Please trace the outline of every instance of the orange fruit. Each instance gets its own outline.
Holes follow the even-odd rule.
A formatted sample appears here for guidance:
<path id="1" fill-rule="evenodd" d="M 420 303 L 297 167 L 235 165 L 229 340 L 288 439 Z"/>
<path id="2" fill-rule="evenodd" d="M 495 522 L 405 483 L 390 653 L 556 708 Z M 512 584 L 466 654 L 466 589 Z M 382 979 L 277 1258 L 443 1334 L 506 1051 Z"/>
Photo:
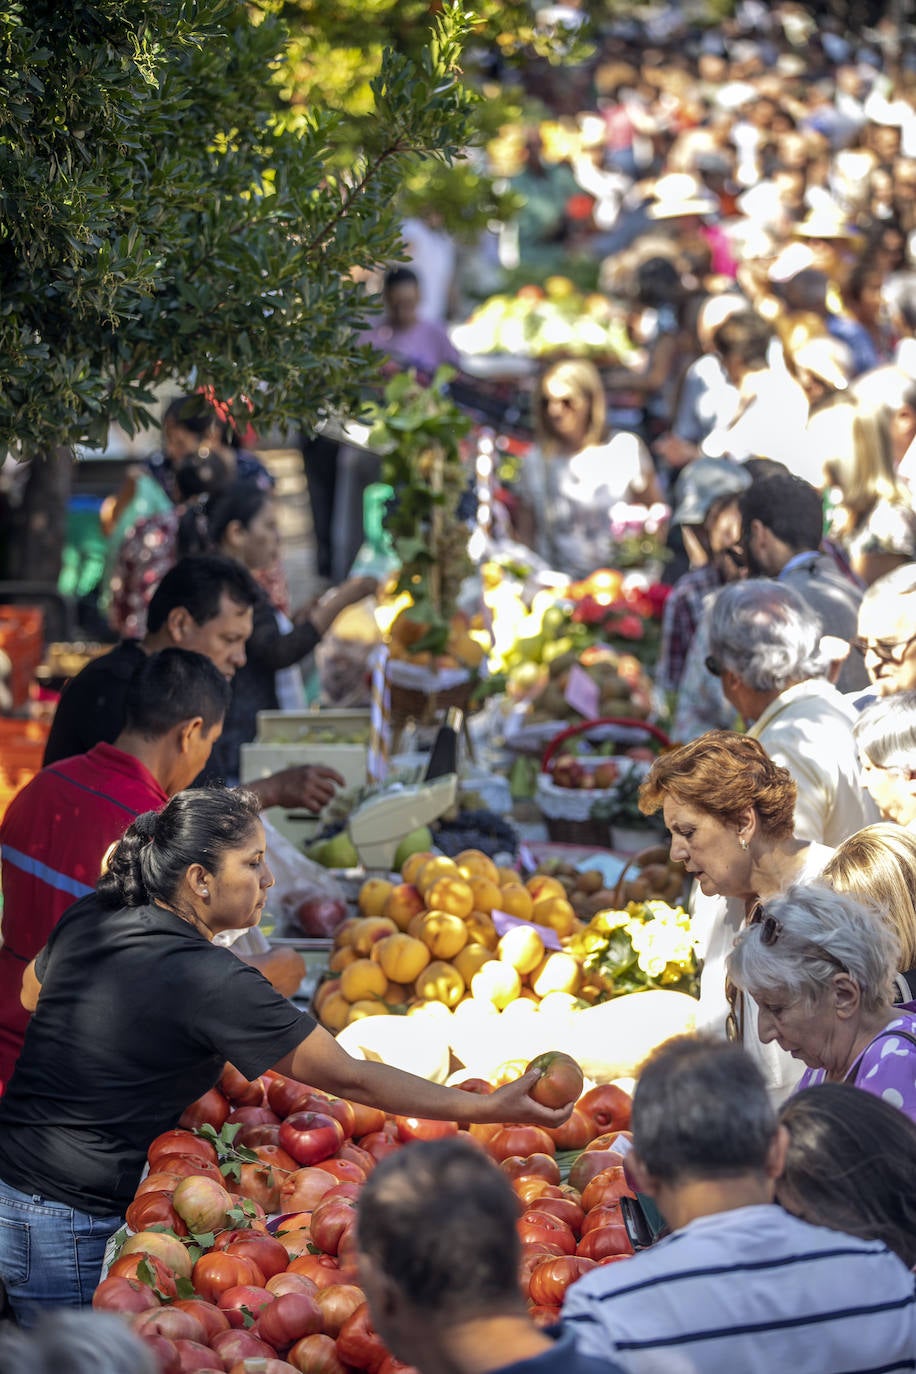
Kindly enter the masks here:
<path id="1" fill-rule="evenodd" d="M 324 1027 L 333 1034 L 338 1034 L 348 1023 L 351 1005 L 340 992 L 335 992 L 325 999 L 319 1012 L 319 1019 Z"/>
<path id="2" fill-rule="evenodd" d="M 354 962 L 359 958 L 355 950 L 345 946 L 335 951 L 329 960 L 328 967 L 331 972 L 338 973 L 342 972 L 345 967 Z"/>
<path id="3" fill-rule="evenodd" d="M 392 890 L 393 885 L 386 880 L 379 878 L 372 878 L 363 883 L 358 896 L 357 903 L 360 914 L 365 917 L 381 917 L 384 913 L 384 907 L 389 894 Z"/>
<path id="4" fill-rule="evenodd" d="M 414 990 L 419 998 L 427 1002 L 440 1002 L 446 1007 L 453 1007 L 460 1001 L 465 991 L 464 981 L 459 972 L 451 964 L 441 960 L 433 960 L 415 981 Z"/>
<path id="5" fill-rule="evenodd" d="M 419 936 L 436 959 L 451 959 L 468 943 L 468 933 L 466 925 L 460 917 L 445 911 L 434 909 L 426 913 L 419 921 Z"/>
<path id="6" fill-rule="evenodd" d="M 579 964 L 573 956 L 562 952 L 552 952 L 546 956 L 540 965 L 532 974 L 529 979 L 531 987 L 539 997 L 544 998 L 550 993 L 561 992 L 576 994 L 580 980 L 580 971 Z"/>
<path id="7" fill-rule="evenodd" d="M 540 965 L 544 957 L 545 951 L 544 943 L 537 931 L 528 926 L 520 926 L 508 930 L 500 940 L 497 949 L 498 958 L 510 964 L 523 976 L 531 972 Z"/>
<path id="8" fill-rule="evenodd" d="M 460 877 L 457 864 L 451 859 L 444 856 L 435 856 L 424 864 L 414 879 L 416 885 L 425 896 L 428 888 L 440 878 L 445 876 Z"/>
<path id="9" fill-rule="evenodd" d="M 491 917 L 489 914 L 474 910 L 465 921 L 469 941 L 478 943 L 493 951 L 497 948 L 499 937 Z"/>
<path id="10" fill-rule="evenodd" d="M 412 917 L 427 908 L 424 900 L 416 886 L 406 882 L 391 888 L 384 907 L 384 917 L 392 921 L 400 931 L 406 930 Z"/>
<path id="11" fill-rule="evenodd" d="M 379 1000 L 360 1000 L 349 1005 L 347 1024 L 369 1017 L 388 1014 L 385 1003 Z"/>
<path id="12" fill-rule="evenodd" d="M 358 927 L 350 944 L 359 956 L 369 956 L 373 943 L 396 932 L 397 927 L 393 921 L 384 917 L 367 917 L 359 920 Z"/>
<path id="13" fill-rule="evenodd" d="M 472 876 L 469 880 L 469 884 L 473 897 L 473 909 L 487 913 L 491 912 L 495 909 L 501 909 L 500 905 L 502 896 L 500 887 L 486 878 Z"/>
<path id="14" fill-rule="evenodd" d="M 512 965 L 497 959 L 484 964 L 473 977 L 471 987 L 474 998 L 489 1001 L 500 1010 L 518 997 L 521 991 L 521 981 L 518 972 Z"/>
<path id="15" fill-rule="evenodd" d="M 473 977 L 480 967 L 494 958 L 493 952 L 482 943 L 469 943 L 454 956 L 452 962 L 464 980 L 466 985 L 470 986 Z"/>
<path id="16" fill-rule="evenodd" d="M 400 931 L 377 943 L 373 951 L 373 958 L 377 960 L 386 977 L 392 982 L 408 984 L 412 984 L 430 961 L 430 951 L 424 942 Z"/>
<path id="17" fill-rule="evenodd" d="M 558 879 L 542 874 L 535 874 L 524 884 L 535 902 L 543 898 L 552 897 L 566 898 L 566 891 Z"/>
<path id="18" fill-rule="evenodd" d="M 534 904 L 529 892 L 519 883 L 505 885 L 501 889 L 501 899 L 499 909 L 508 914 L 529 921 L 533 919 Z"/>
<path id="19" fill-rule="evenodd" d="M 498 885 L 499 870 L 490 858 L 480 850 L 465 850 L 456 856 L 456 862 L 461 873 L 467 879 L 478 877 L 487 879 L 494 884 Z"/>
<path id="20" fill-rule="evenodd" d="M 372 998 L 381 998 L 387 986 L 388 978 L 380 965 L 367 958 L 357 959 L 341 972 L 340 991 L 349 1003 Z"/>
<path id="21" fill-rule="evenodd" d="M 429 851 L 421 851 L 409 856 L 402 865 L 401 874 L 404 883 L 415 884 L 417 877 L 424 865 L 434 857 Z"/>
<path id="22" fill-rule="evenodd" d="M 551 897 L 546 897 L 534 904 L 532 919 L 535 923 L 549 927 L 562 937 L 570 935 L 575 928 L 576 918 L 575 912 L 571 904 L 565 898 Z"/>
<path id="23" fill-rule="evenodd" d="M 439 878 L 423 891 L 428 908 L 446 912 L 460 918 L 468 917 L 475 906 L 473 893 L 469 883 L 458 877 L 447 876 Z"/>

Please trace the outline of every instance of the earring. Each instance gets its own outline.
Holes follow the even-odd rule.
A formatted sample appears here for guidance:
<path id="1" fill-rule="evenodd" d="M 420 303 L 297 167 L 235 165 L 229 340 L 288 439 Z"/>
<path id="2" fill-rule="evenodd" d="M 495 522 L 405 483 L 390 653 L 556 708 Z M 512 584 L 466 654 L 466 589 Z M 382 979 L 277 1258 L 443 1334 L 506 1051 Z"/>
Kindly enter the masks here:
<path id="1" fill-rule="evenodd" d="M 207 897 L 209 896 L 208 888 L 205 886 L 200 889 L 202 896 Z M 746 844 L 744 847 L 746 848 Z"/>
<path id="2" fill-rule="evenodd" d="M 743 851 L 747 851 L 749 847 L 747 840 L 741 836 L 738 836 L 738 841 L 739 845 Z"/>

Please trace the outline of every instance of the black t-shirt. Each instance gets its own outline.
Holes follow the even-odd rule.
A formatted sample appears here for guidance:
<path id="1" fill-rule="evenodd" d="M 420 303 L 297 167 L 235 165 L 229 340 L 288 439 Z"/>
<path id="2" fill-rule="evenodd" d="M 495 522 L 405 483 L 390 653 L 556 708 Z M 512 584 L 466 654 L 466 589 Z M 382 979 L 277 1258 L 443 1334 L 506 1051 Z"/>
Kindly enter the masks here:
<path id="1" fill-rule="evenodd" d="M 72 679 L 63 692 L 53 719 L 43 761 L 44 766 L 87 752 L 99 742 L 113 743 L 123 729 L 128 685 L 146 656 L 139 640 L 128 639 L 122 641 L 108 653 L 90 662 Z"/>
<path id="2" fill-rule="evenodd" d="M 73 905 L 56 928 L 36 965 L 42 988 L 38 1007 L 29 1024 L 23 1050 L 0 1106 L 0 1177 L 14 1187 L 103 1217 L 122 1212 L 135 1193 L 149 1144 L 159 1132 L 174 1127 L 184 1108 L 215 1084 L 227 1059 L 252 1079 L 290 1053 L 315 1027 L 315 1020 L 277 993 L 266 979 L 225 947 L 215 946 L 184 920 L 157 906 L 113 910 L 102 906 L 94 892 Z"/>

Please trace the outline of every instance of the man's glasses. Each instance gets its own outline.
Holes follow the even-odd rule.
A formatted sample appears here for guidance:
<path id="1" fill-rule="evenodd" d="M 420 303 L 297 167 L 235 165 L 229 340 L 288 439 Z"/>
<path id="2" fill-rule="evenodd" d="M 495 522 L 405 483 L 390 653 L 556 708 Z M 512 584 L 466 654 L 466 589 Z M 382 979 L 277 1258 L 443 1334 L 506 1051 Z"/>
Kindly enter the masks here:
<path id="1" fill-rule="evenodd" d="M 858 637 L 851 641 L 852 647 L 864 657 L 869 652 L 879 659 L 881 663 L 896 666 L 900 666 L 904 661 L 910 649 L 916 642 L 916 634 L 904 641 L 886 642 Z"/>

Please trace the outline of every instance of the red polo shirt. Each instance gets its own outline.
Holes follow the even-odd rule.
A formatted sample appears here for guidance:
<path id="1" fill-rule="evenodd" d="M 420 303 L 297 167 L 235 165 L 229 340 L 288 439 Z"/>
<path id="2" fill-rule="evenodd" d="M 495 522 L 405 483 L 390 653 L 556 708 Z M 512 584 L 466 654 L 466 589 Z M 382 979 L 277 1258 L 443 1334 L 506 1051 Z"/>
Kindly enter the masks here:
<path id="1" fill-rule="evenodd" d="M 10 1076 L 21 1049 L 29 1016 L 19 1001 L 24 967 L 41 950 L 66 908 L 95 888 L 105 854 L 139 813 L 161 809 L 169 799 L 156 779 L 139 760 L 107 743 L 99 743 L 89 751 L 43 768 L 13 799 L 0 826 L 3 903 L 0 956 L 0 1094 Z"/>

